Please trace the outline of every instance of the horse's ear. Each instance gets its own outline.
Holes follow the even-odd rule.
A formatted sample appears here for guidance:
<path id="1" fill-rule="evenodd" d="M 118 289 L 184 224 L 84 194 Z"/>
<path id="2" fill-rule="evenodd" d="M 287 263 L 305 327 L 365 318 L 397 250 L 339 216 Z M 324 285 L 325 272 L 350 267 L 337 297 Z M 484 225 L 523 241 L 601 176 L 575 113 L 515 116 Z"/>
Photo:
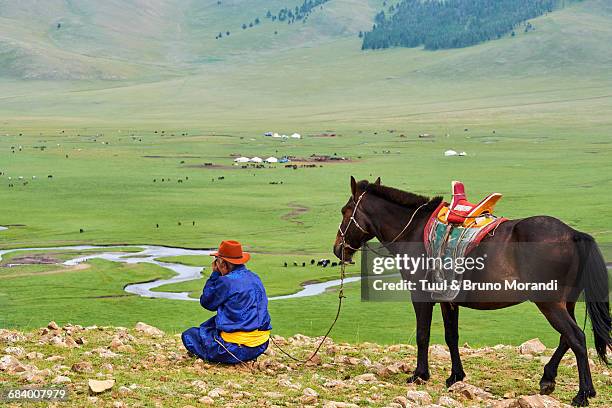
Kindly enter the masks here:
<path id="1" fill-rule="evenodd" d="M 351 191 L 353 196 L 355 196 L 357 191 L 357 183 L 354 177 L 352 175 L 351 177 Z"/>
<path id="2" fill-rule="evenodd" d="M 381 178 L 379 177 L 375 180 L 374 184 L 376 185 L 380 185 L 381 183 Z"/>

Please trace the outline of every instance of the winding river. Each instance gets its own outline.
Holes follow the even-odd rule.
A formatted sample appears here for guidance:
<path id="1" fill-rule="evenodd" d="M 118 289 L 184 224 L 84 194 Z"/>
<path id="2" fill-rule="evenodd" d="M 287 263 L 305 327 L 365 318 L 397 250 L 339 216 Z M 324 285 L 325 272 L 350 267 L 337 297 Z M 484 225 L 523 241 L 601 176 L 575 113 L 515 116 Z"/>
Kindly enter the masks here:
<path id="1" fill-rule="evenodd" d="M 60 250 L 75 250 L 135 248 L 143 248 L 141 252 L 130 253 L 120 252 L 102 252 L 84 255 L 65 261 L 63 265 L 73 266 L 91 259 L 99 259 L 130 264 L 143 263 L 151 263 L 174 271 L 176 275 L 167 279 L 159 279 L 155 281 L 129 284 L 124 288 L 126 292 L 149 298 L 159 298 L 189 301 L 199 301 L 199 299 L 189 297 L 189 292 L 160 292 L 151 290 L 163 285 L 200 279 L 202 267 L 189 266 L 176 263 L 158 261 L 157 258 L 162 258 L 186 255 L 209 255 L 211 251 L 147 245 L 104 246 L 80 245 L 78 246 L 69 246 L 0 250 L 0 261 L 5 253 L 17 251 Z M 277 300 L 315 296 L 324 293 L 326 289 L 340 285 L 340 279 L 324 282 L 307 284 L 298 292 L 288 295 L 270 297 L 269 300 Z M 350 277 L 345 279 L 345 283 L 359 281 L 361 277 Z"/>

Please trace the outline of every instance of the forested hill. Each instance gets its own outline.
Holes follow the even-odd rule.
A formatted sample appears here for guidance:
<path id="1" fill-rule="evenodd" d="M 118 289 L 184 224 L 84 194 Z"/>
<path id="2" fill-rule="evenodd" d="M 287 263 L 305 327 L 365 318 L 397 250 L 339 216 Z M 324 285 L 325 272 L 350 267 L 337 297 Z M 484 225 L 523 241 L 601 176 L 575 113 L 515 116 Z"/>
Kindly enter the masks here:
<path id="1" fill-rule="evenodd" d="M 529 23 L 523 24 L 528 20 L 552 11 L 564 5 L 566 0 L 402 0 L 377 14 L 372 31 L 363 34 L 362 49 L 376 49 L 394 47 L 415 47 L 422 46 L 430 50 L 466 47 L 483 42 L 496 39 L 508 34 L 513 35 L 515 30 L 528 31 L 533 28 Z"/>

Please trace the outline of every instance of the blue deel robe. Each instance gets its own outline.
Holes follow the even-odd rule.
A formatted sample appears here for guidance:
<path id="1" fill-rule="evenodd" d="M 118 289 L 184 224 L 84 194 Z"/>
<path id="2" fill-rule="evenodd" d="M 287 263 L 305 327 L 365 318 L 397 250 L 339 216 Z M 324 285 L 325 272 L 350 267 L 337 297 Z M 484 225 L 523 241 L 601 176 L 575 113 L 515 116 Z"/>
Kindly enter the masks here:
<path id="1" fill-rule="evenodd" d="M 200 299 L 200 304 L 206 309 L 218 313 L 197 327 L 193 327 L 183 332 L 182 337 L 183 344 L 188 351 L 207 361 L 231 364 L 241 363 L 235 357 L 243 361 L 254 360 L 267 349 L 269 342 L 256 347 L 249 347 L 228 342 L 221 338 L 220 331 L 228 332 L 262 330 L 271 330 L 271 319 L 267 309 L 268 299 L 263 285 L 259 277 L 244 266 L 240 266 L 224 276 L 214 270 L 207 281 Z M 228 349 L 234 356 L 227 352 Z"/>

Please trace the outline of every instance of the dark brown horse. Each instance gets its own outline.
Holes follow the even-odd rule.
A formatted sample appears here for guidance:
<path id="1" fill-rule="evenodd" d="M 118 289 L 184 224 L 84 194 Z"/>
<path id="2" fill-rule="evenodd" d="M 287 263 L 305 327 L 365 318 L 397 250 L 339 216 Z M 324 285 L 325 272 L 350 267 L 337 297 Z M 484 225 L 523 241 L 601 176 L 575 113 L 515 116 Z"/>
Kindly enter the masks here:
<path id="1" fill-rule="evenodd" d="M 536 216 L 503 222 L 492 235 L 484 238 L 480 246 L 473 251 L 477 253 L 485 243 L 497 244 L 497 250 L 490 252 L 484 269 L 464 277 L 474 282 L 499 282 L 512 279 L 523 282 L 557 280 L 556 301 L 544 301 L 527 298 L 513 300 L 504 298 L 504 293 L 488 293 L 486 299 L 502 299 L 498 301 L 482 301 L 483 297 L 467 295 L 459 302 L 441 303 L 446 342 L 450 352 L 452 363 L 451 375 L 445 382 L 449 386 L 465 377 L 458 349 L 458 324 L 459 306 L 485 310 L 499 309 L 530 300 L 534 302 L 555 330 L 560 333 L 559 345 L 549 362 L 545 365 L 540 387 L 540 394 L 551 394 L 554 390 L 558 366 L 565 353 L 571 348 L 576 357 L 579 374 L 579 391 L 571 403 L 578 406 L 588 406 L 588 398 L 596 395 L 589 367 L 585 335 L 576 322 L 574 311 L 577 296 L 583 291 L 592 326 L 596 351 L 603 362 L 607 364 L 607 350 L 612 349 L 607 268 L 593 237 L 573 229 L 559 220 L 548 216 Z M 423 233 L 427 220 L 442 201 L 441 197 L 429 198 L 380 185 L 380 178 L 374 183 L 363 181 L 357 182 L 351 177 L 351 196 L 341 211 L 343 217 L 334 246 L 334 254 L 343 261 L 350 261 L 354 253 L 371 239 L 376 238 L 384 245 L 396 242 L 387 248 L 393 253 L 408 253 L 417 256 L 425 252 Z M 415 301 L 415 293 L 411 293 L 413 306 L 416 314 L 418 355 L 416 369 L 408 381 L 429 380 L 428 354 L 433 301 Z M 553 250 L 545 256 L 535 251 L 521 253 L 515 243 L 531 243 L 546 244 Z M 420 271 L 411 276 L 401 272 L 405 280 L 423 279 L 425 271 Z"/>

